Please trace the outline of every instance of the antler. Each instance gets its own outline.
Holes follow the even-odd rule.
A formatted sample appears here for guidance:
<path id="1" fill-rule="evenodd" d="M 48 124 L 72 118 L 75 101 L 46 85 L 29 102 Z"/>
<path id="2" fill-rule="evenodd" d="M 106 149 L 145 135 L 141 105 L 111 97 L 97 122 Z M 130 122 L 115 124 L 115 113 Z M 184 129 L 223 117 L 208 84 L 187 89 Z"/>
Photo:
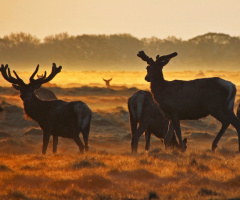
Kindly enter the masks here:
<path id="1" fill-rule="evenodd" d="M 177 52 L 173 52 L 175 53 L 172 53 L 168 55 L 160 56 L 158 55 L 156 58 L 156 62 L 160 62 L 168 60 L 168 61 L 172 58 L 178 55 Z"/>
<path id="2" fill-rule="evenodd" d="M 148 57 L 144 52 L 145 51 L 139 51 L 137 55 L 139 57 L 144 61 L 145 61 L 149 64 L 152 64 L 154 62 L 153 59 Z"/>
<path id="3" fill-rule="evenodd" d="M 156 62 L 159 63 L 163 63 L 161 64 L 166 65 L 169 61 L 172 58 L 178 55 L 177 52 L 173 52 L 175 53 L 172 53 L 168 55 L 161 56 L 157 55 L 156 58 Z M 153 59 L 147 56 L 144 51 L 138 51 L 140 52 L 136 55 L 139 57 L 144 61 L 145 61 L 149 64 L 153 64 L 154 63 Z"/>
<path id="4" fill-rule="evenodd" d="M 56 67 L 56 65 L 54 62 L 52 65 L 52 70 L 51 74 L 47 77 L 46 76 L 46 71 L 45 71 L 43 76 L 37 79 L 34 79 L 34 77 L 37 73 L 39 68 L 39 64 L 36 68 L 34 72 L 30 78 L 30 84 L 43 84 L 50 81 L 61 71 L 62 67 L 63 66 Z"/>
<path id="5" fill-rule="evenodd" d="M 16 77 L 17 78 L 12 77 L 10 70 L 10 67 L 9 69 L 7 64 L 4 66 L 2 63 L 0 70 L 4 79 L 13 84 L 19 85 L 20 86 L 24 86 L 26 85 L 23 80 L 19 78 L 19 77 L 15 71 L 13 71 Z M 7 71 L 8 69 L 8 73 Z"/>
<path id="6" fill-rule="evenodd" d="M 31 76 L 29 80 L 30 80 L 30 83 L 36 81 L 34 78 L 34 77 L 37 73 L 39 69 L 39 65 L 38 64 L 35 70 Z M 46 76 L 46 70 L 44 74 L 44 75 L 37 80 L 41 79 L 44 79 Z"/>
<path id="7" fill-rule="evenodd" d="M 178 55 L 177 52 L 173 52 L 175 53 L 172 53 L 168 55 L 161 56 L 157 55 L 156 60 L 157 63 L 161 63 L 162 66 L 165 66 L 170 60 L 172 58 Z"/>

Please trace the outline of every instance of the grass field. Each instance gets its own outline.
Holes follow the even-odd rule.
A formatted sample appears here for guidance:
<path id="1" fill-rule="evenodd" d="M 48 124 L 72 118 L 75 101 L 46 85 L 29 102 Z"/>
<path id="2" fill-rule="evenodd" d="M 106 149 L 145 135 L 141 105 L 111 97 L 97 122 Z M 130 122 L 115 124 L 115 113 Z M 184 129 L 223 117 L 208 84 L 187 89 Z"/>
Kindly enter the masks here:
<path id="1" fill-rule="evenodd" d="M 138 75 L 139 84 L 118 85 L 113 82 L 113 88 L 107 90 L 101 82 L 102 74 L 92 72 L 94 76 L 99 78 L 99 86 L 92 84 L 82 87 L 82 83 L 73 87 L 52 88 L 58 97 L 66 101 L 80 100 L 86 102 L 93 112 L 89 142 L 90 151 L 84 154 L 80 154 L 77 146 L 73 140 L 59 138 L 58 153 L 53 156 L 51 141 L 45 156 L 41 155 L 42 133 L 37 123 L 25 120 L 21 102 L 18 92 L 11 88 L 1 88 L 0 93 L 1 106 L 5 109 L 0 114 L 0 200 L 104 200 L 147 200 L 151 199 L 172 200 L 178 199 L 183 200 L 198 199 L 231 200 L 240 200 L 240 155 L 238 151 L 238 137 L 234 128 L 230 126 L 220 141 L 215 153 L 210 152 L 212 142 L 220 129 L 220 124 L 212 116 L 193 121 L 187 120 L 180 122 L 183 134 L 188 140 L 186 153 L 182 153 L 177 150 L 165 149 L 161 141 L 155 137 L 151 136 L 151 147 L 149 152 L 144 152 L 144 135 L 140 139 L 137 155 L 131 154 L 130 146 L 131 138 L 127 105 L 127 100 L 138 88 L 143 89 L 150 88 L 139 80 L 144 78 L 144 73 L 121 72 L 114 80 L 121 80 L 121 76 L 127 76 L 126 80 L 131 80 Z M 192 72 L 176 73 L 170 73 L 172 78 L 187 79 L 202 76 L 220 76 L 230 80 L 239 85 L 237 75 L 233 73 L 215 72 L 210 71 L 197 74 Z M 238 92 L 235 104 L 234 113 L 238 105 L 240 97 Z"/>
<path id="2" fill-rule="evenodd" d="M 117 154 L 102 152 L 93 152 L 82 155 L 75 153 L 43 156 L 39 154 L 17 155 L 0 154 L 0 199 L 44 200 L 47 199 L 55 200 L 62 199 L 66 200 L 71 199 L 97 199 L 101 200 L 122 199 L 128 200 L 133 199 L 183 199 L 240 199 L 240 172 L 239 168 L 240 154 L 222 148 L 215 154 L 209 151 L 196 151 L 190 150 L 185 153 L 181 153 L 175 150 L 167 150 L 155 149 L 147 153 L 141 153 L 137 155 L 133 155 L 129 153 Z"/>

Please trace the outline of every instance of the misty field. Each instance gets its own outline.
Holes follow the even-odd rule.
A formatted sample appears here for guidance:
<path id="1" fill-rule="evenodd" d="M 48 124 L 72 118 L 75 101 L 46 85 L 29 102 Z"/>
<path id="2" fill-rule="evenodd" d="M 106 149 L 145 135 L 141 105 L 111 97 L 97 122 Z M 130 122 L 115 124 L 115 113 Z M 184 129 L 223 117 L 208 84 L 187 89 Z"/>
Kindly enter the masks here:
<path id="1" fill-rule="evenodd" d="M 109 89 L 104 87 L 104 83 L 100 83 L 103 74 L 110 77 L 114 74 L 108 73 L 92 72 L 92 77 L 99 77 L 99 82 L 86 85 L 65 83 L 64 87 L 57 87 L 51 84 L 51 90 L 55 92 L 58 98 L 67 101 L 80 100 L 85 102 L 92 109 L 93 114 L 89 139 L 89 152 L 81 155 L 77 146 L 72 139 L 59 138 L 58 153 L 53 156 L 52 149 L 52 141 L 50 140 L 46 156 L 41 155 L 42 133 L 37 123 L 25 119 L 21 101 L 18 92 L 8 87 L 2 87 L 0 91 L 0 101 L 4 111 L 0 113 L 0 199 L 43 200 L 73 199 L 80 200 L 97 199 L 101 200 L 168 199 L 221 199 L 235 200 L 240 199 L 240 155 L 238 151 L 238 139 L 236 131 L 230 126 L 220 141 L 215 153 L 211 153 L 211 144 L 220 128 L 220 124 L 212 116 L 193 121 L 186 120 L 181 122 L 183 137 L 188 138 L 187 151 L 183 153 L 175 149 L 165 150 L 163 142 L 154 136 L 151 137 L 151 145 L 149 153 L 144 151 L 144 135 L 140 139 L 137 156 L 132 154 L 130 146 L 131 138 L 127 105 L 127 99 L 139 89 L 145 89 L 150 86 L 139 81 L 135 86 L 130 80 L 127 84 L 112 82 L 113 87 Z M 221 75 L 237 84 L 239 79 L 234 73 L 216 72 L 188 72 L 182 73 L 168 73 L 173 78 L 187 79 L 211 75 Z M 113 80 L 118 80 L 126 74 L 126 81 L 134 77 L 134 73 L 121 72 Z M 235 112 L 240 98 L 238 93 L 234 110 Z M 144 77 L 142 73 L 135 73 L 139 80 Z"/>

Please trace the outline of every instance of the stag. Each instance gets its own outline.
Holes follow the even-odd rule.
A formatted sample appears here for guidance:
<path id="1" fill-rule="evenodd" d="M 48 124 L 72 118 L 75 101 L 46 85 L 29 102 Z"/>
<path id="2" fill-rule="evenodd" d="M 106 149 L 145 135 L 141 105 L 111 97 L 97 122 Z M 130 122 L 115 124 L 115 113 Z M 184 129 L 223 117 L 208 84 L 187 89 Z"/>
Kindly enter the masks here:
<path id="1" fill-rule="evenodd" d="M 169 123 L 169 120 L 165 118 L 157 103 L 153 100 L 151 92 L 140 90 L 133 94 L 128 100 L 128 106 L 130 122 L 131 132 L 132 136 L 132 140 L 131 144 L 132 152 L 137 153 L 138 142 L 141 135 L 145 132 L 145 150 L 148 151 L 150 147 L 150 138 L 152 133 L 157 137 L 164 140 L 167 136 Z M 173 147 L 179 147 L 175 134 L 173 134 L 170 145 Z M 183 142 L 185 146 L 188 140 L 185 138 Z M 169 130 L 174 131 L 170 127 Z"/>
<path id="2" fill-rule="evenodd" d="M 78 146 L 81 153 L 88 150 L 88 138 L 90 129 L 91 111 L 86 104 L 80 101 L 67 102 L 59 100 L 44 101 L 38 98 L 34 92 L 37 89 L 41 87 L 41 85 L 52 80 L 61 70 L 61 66 L 57 67 L 54 62 L 52 66 L 52 71 L 50 75 L 46 76 L 46 71 L 42 78 L 34 79 L 34 77 L 38 71 L 39 65 L 36 68 L 33 74 L 31 75 L 29 84 L 25 84 L 23 80 L 19 77 L 15 71 L 13 71 L 16 77 L 12 77 L 10 70 L 7 65 L 1 65 L 1 72 L 4 79 L 11 83 L 15 89 L 20 91 L 20 97 L 23 101 L 24 109 L 25 113 L 32 119 L 38 123 L 41 128 L 43 132 L 43 140 L 42 153 L 45 154 L 48 146 L 50 136 L 53 135 L 53 153 L 56 153 L 57 151 L 58 136 L 66 138 L 72 138 Z M 82 133 L 85 145 L 82 142 L 79 136 L 80 131 Z"/>
<path id="3" fill-rule="evenodd" d="M 212 144 L 212 150 L 214 152 L 220 139 L 230 124 L 234 126 L 238 133 L 239 143 L 239 152 L 240 150 L 240 123 L 233 111 L 234 102 L 236 93 L 236 88 L 234 84 L 218 77 L 197 79 L 189 81 L 176 80 L 170 81 L 165 80 L 163 74 L 163 68 L 173 57 L 178 56 L 176 52 L 168 55 L 162 56 L 157 55 L 156 59 L 155 61 L 144 53 L 144 51 L 140 51 L 137 55 L 148 64 L 147 69 L 147 74 L 145 78 L 146 81 L 150 82 L 151 91 L 155 99 L 164 113 L 166 117 L 172 121 L 175 130 L 182 150 L 185 151 L 184 145 L 182 139 L 182 135 L 180 125 L 180 120 L 195 120 L 210 115 L 220 121 L 222 125 L 220 130 Z"/>
<path id="4" fill-rule="evenodd" d="M 102 78 L 105 83 L 107 88 L 110 88 L 110 81 L 112 81 L 112 78 L 111 78 L 107 80 L 103 78 Z"/>

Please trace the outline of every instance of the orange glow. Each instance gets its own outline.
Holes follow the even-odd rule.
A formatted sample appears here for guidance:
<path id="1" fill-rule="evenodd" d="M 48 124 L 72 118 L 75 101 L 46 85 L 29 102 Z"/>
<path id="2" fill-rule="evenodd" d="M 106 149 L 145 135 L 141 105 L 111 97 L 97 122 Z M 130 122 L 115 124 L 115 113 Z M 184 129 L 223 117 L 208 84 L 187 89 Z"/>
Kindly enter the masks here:
<path id="1" fill-rule="evenodd" d="M 144 89 L 149 89 L 149 83 L 144 80 L 146 75 L 146 71 L 132 71 L 128 72 L 120 71 L 87 71 L 77 72 L 63 71 L 55 77 L 51 82 L 51 84 L 56 84 L 62 87 L 71 87 L 92 86 L 105 87 L 105 83 L 102 78 L 108 79 L 113 78 L 110 85 L 115 86 L 137 87 Z M 190 80 L 198 78 L 211 77 L 220 77 L 227 80 L 232 81 L 235 85 L 240 85 L 240 72 L 216 71 L 183 71 L 181 72 L 164 72 L 164 76 L 166 80 L 173 80 L 177 79 L 182 80 Z M 18 75 L 27 83 L 30 76 L 32 72 L 18 72 Z M 12 86 L 2 78 L 0 78 L 0 85 L 3 86 Z M 42 70 L 37 74 L 42 74 L 43 72 Z"/>

